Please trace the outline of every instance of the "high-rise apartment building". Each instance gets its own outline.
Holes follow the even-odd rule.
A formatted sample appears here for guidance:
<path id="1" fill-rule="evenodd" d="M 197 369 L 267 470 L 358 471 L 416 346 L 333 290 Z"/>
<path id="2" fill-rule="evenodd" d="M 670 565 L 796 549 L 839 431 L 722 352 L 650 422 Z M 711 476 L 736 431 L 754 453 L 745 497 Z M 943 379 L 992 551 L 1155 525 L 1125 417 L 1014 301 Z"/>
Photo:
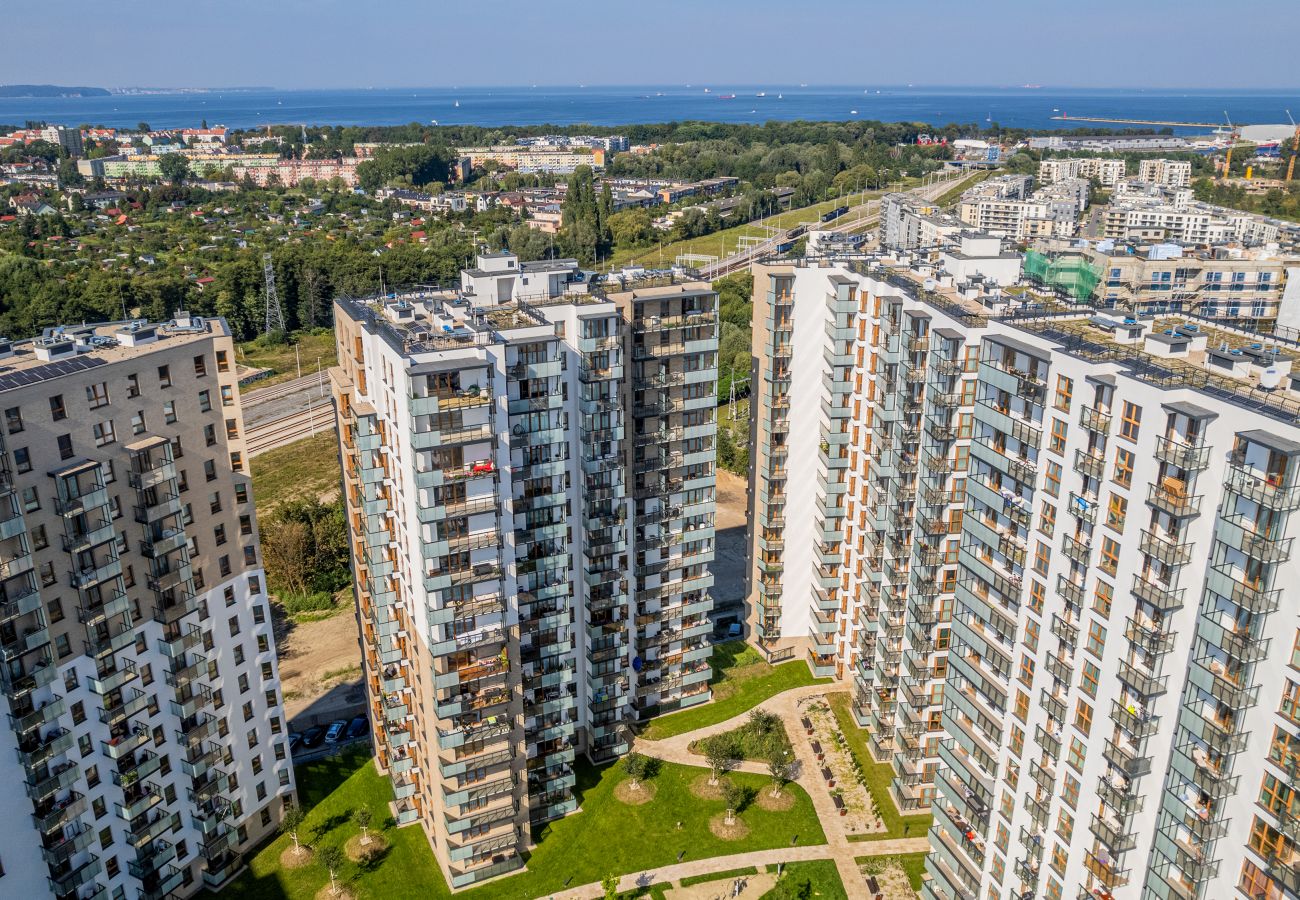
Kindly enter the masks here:
<path id="1" fill-rule="evenodd" d="M 10 812 L 0 856 L 0 896 L 90 899 L 183 896 L 224 883 L 239 867 L 241 854 L 275 829 L 294 787 L 250 483 L 246 468 L 233 344 L 224 320 L 179 316 L 168 324 L 134 322 L 54 330 L 34 341 L 0 342 L 0 404 L 4 417 L 0 497 L 0 679 L 10 715 L 0 730 L 0 804 Z"/>
<path id="2" fill-rule="evenodd" d="M 1300 886 L 1296 813 L 1300 631 L 1283 616 L 1285 577 L 1300 524 L 1300 394 L 1256 389 L 1260 374 L 1300 359 L 1300 345 L 1279 341 L 1270 361 L 1248 356 L 1230 376 L 1217 362 L 1218 346 L 1259 347 L 1255 333 L 1188 320 L 1123 319 L 1060 312 L 1022 320 L 987 316 L 981 306 L 882 260 L 776 263 L 755 269 L 758 370 L 755 425 L 765 437 L 754 466 L 756 631 L 764 641 L 805 642 L 813 668 L 853 681 L 857 718 L 871 729 L 871 751 L 894 764 L 893 798 L 903 810 L 928 805 L 935 817 L 925 897 L 969 900 L 1011 897 L 1204 898 L 1293 896 Z"/>
<path id="3" fill-rule="evenodd" d="M 708 700 L 709 565 L 714 547 L 717 298 L 707 283 L 645 282 L 610 291 L 588 284 L 572 260 L 521 264 L 510 254 L 484 254 L 457 289 L 336 303 L 339 360 L 334 380 L 363 655 L 379 764 L 393 778 L 399 823 L 421 823 L 450 884 L 460 887 L 519 868 L 536 828 L 575 809 L 573 762 L 578 752 L 602 762 L 627 751 L 629 721 Z"/>

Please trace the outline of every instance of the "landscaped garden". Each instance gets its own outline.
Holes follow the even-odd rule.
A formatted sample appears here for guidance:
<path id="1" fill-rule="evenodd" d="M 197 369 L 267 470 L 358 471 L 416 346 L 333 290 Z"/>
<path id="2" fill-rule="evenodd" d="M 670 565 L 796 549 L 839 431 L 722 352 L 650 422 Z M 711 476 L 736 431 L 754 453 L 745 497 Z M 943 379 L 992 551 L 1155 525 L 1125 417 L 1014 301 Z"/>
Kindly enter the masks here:
<path id="1" fill-rule="evenodd" d="M 719 837 L 711 825 L 726 814 L 728 799 L 701 797 L 700 781 L 708 782 L 709 770 L 656 762 L 653 774 L 641 773 L 639 789 L 629 788 L 630 777 L 622 764 L 598 769 L 579 763 L 576 768 L 581 811 L 545 826 L 525 872 L 455 896 L 481 900 L 530 900 L 570 887 L 596 882 L 610 874 L 633 874 L 688 860 L 826 841 L 808 795 L 795 784 L 780 788 L 789 808 L 773 809 L 761 799 L 772 790 L 772 780 L 764 775 L 733 773 L 727 778 L 741 790 L 735 818 L 745 826 Z M 354 851 L 335 861 L 338 886 L 359 900 L 420 898 L 426 900 L 451 897 L 420 827 L 397 829 L 389 825 L 391 789 L 387 780 L 377 774 L 365 751 L 352 751 L 341 756 L 297 767 L 299 792 L 306 815 L 298 830 L 299 840 L 312 848 L 310 858 L 288 869 L 283 862 L 294 841 L 288 833 L 272 841 L 250 858 L 248 870 L 222 893 L 236 900 L 311 900 L 319 894 L 328 900 L 330 850 Z M 362 829 L 358 809 L 370 810 L 368 831 L 385 849 L 354 862 Z"/>
<path id="2" fill-rule="evenodd" d="M 893 775 L 891 766 L 887 763 L 876 763 L 869 753 L 866 730 L 857 725 L 850 708 L 850 697 L 845 692 L 829 695 L 828 702 L 841 734 L 863 774 L 877 813 L 883 821 L 884 830 L 855 838 L 861 840 L 877 840 L 904 837 L 923 837 L 932 823 L 931 814 L 900 815 L 889 791 Z"/>
<path id="3" fill-rule="evenodd" d="M 805 661 L 798 659 L 772 666 L 751 646 L 743 641 L 731 641 L 715 646 L 710 662 L 713 668 L 711 683 L 713 699 L 707 704 L 657 718 L 648 725 L 642 735 L 646 740 L 661 740 L 721 722 L 740 714 L 787 690 L 812 684 L 829 684 L 831 679 L 814 679 Z"/>

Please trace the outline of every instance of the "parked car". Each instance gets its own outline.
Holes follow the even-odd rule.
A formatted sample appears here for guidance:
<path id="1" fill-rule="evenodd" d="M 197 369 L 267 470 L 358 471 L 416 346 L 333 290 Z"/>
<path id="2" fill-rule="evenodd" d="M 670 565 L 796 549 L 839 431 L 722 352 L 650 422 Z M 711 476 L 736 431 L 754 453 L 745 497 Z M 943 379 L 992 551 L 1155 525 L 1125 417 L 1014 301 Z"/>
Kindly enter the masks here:
<path id="1" fill-rule="evenodd" d="M 368 718 L 364 715 L 359 715 L 350 721 L 347 731 L 347 739 L 354 739 L 359 738 L 369 733 L 369 723 Z"/>
<path id="2" fill-rule="evenodd" d="M 298 750 L 302 742 L 302 735 L 292 731 L 289 735 L 289 751 L 291 755 Z"/>
<path id="3" fill-rule="evenodd" d="M 325 729 L 320 726 L 313 726 L 303 733 L 301 746 L 305 749 L 310 749 L 320 746 L 324 739 L 325 733 Z"/>
<path id="4" fill-rule="evenodd" d="M 330 724 L 324 738 L 326 744 L 331 744 L 337 743 L 343 736 L 348 724 L 346 720 L 337 720 Z"/>

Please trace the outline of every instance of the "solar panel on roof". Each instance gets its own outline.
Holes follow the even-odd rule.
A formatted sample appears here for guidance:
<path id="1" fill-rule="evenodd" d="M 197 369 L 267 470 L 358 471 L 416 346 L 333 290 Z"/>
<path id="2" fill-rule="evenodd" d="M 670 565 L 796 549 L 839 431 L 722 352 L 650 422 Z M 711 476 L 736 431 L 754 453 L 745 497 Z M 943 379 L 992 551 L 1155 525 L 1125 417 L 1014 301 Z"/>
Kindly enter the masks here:
<path id="1" fill-rule="evenodd" d="M 105 360 L 91 356 L 79 356 L 29 368 L 7 372 L 0 372 L 0 391 L 9 390 L 42 382 L 93 368 L 105 364 Z"/>

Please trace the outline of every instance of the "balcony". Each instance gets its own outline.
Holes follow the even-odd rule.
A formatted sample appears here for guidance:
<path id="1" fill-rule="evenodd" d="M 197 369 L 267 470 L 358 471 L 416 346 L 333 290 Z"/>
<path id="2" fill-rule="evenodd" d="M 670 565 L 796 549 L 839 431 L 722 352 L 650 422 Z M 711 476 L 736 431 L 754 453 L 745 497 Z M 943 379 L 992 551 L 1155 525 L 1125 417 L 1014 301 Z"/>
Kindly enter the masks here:
<path id="1" fill-rule="evenodd" d="M 1143 529 L 1139 543 L 1139 551 L 1169 566 L 1183 566 L 1191 561 L 1191 547 L 1177 535 L 1162 536 L 1150 530 Z"/>
<path id="2" fill-rule="evenodd" d="M 1084 428 L 1103 436 L 1108 434 L 1112 418 L 1110 414 L 1102 411 L 1092 406 L 1085 406 L 1081 409 L 1080 422 Z"/>
<path id="3" fill-rule="evenodd" d="M 1106 740 L 1102 756 L 1112 765 L 1131 779 L 1147 774 L 1151 771 L 1152 762 L 1149 757 L 1141 755 L 1135 747 L 1117 744 L 1111 740 Z"/>
<path id="4" fill-rule="evenodd" d="M 1175 518 L 1186 518 L 1199 515 L 1201 499 L 1201 495 L 1189 495 L 1184 482 L 1166 478 L 1163 483 L 1150 485 L 1147 502 L 1150 506 Z"/>
<path id="5" fill-rule="evenodd" d="M 1076 463 L 1076 470 L 1089 477 L 1099 481 L 1103 479 L 1106 462 L 1105 456 L 1099 452 L 1091 453 L 1084 450 L 1078 450 L 1075 457 Z"/>
<path id="6" fill-rule="evenodd" d="M 1207 468 L 1209 463 L 1209 447 L 1202 442 L 1186 443 L 1176 436 L 1160 436 L 1157 440 L 1155 454 L 1157 459 L 1182 470 L 1197 471 Z"/>
<path id="7" fill-rule="evenodd" d="M 1274 511 L 1287 512 L 1300 508 L 1300 484 L 1283 485 L 1281 477 L 1270 474 L 1260 474 L 1253 468 L 1245 465 L 1243 457 L 1235 453 L 1229 460 L 1226 488 L 1241 496 Z"/>

